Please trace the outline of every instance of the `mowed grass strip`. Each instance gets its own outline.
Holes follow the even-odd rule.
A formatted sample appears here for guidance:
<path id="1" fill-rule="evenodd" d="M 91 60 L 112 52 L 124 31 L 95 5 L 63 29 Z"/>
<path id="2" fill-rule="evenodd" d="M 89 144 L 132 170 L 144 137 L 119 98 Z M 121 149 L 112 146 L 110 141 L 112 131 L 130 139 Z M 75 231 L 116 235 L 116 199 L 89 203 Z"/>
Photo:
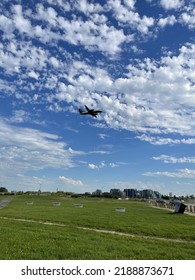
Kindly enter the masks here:
<path id="1" fill-rule="evenodd" d="M 121 236 L 104 233 L 98 233 L 71 227 L 51 225 L 46 225 L 35 223 L 5 220 L 1 219 L 0 222 L 0 238 L 1 242 L 0 259 L 2 260 L 25 259 L 32 260 L 36 259 L 45 260 L 77 259 L 84 260 L 97 259 L 95 260 L 126 259 L 187 259 L 185 260 L 194 259 L 195 244 L 179 243 L 167 241 L 147 240 L 143 238 Z"/>
<path id="2" fill-rule="evenodd" d="M 30 219 L 31 220 L 44 221 L 60 223 L 74 227 L 78 226 L 92 228 L 103 229 L 139 235 L 176 239 L 195 241 L 195 217 L 187 215 L 177 214 L 164 210 L 151 208 L 148 204 L 142 202 L 122 201 L 107 199 L 94 199 L 90 198 L 86 199 L 76 199 L 60 197 L 26 196 L 16 196 L 8 206 L 0 210 L 0 216 L 4 217 Z M 126 207 L 126 212 L 122 213 L 115 212 L 116 207 Z M 84 208 L 75 208 L 73 204 L 83 204 Z M 52 202 L 61 202 L 61 206 L 53 206 Z M 30 200 L 34 201 L 33 205 L 27 205 L 26 201 Z"/>

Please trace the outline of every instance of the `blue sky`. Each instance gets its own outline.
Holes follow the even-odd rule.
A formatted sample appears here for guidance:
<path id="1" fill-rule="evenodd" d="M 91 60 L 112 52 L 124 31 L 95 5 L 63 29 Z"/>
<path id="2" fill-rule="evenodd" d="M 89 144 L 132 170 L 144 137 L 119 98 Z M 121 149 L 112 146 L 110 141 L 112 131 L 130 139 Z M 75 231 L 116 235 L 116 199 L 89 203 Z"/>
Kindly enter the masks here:
<path id="1" fill-rule="evenodd" d="M 194 42 L 195 16 L 194 1 L 176 0 L 109 0 L 105 1 L 69 0 L 14 1 L 4 0 L 0 4 L 0 160 L 0 184 L 10 190 L 37 190 L 41 187 L 42 191 L 54 191 L 58 190 L 78 192 L 93 191 L 98 188 L 108 192 L 111 188 L 136 188 L 140 190 L 148 188 L 167 194 L 171 192 L 176 195 L 195 194 L 195 46 Z M 104 111 L 96 118 L 79 115 L 78 110 L 86 105 Z"/>

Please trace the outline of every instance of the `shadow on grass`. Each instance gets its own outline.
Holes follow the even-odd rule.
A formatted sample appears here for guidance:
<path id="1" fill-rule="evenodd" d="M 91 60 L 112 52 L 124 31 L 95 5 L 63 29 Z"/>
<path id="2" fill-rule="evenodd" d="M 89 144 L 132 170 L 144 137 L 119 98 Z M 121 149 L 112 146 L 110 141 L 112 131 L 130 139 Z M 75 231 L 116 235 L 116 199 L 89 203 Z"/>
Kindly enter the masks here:
<path id="1" fill-rule="evenodd" d="M 184 217 L 184 213 L 181 213 L 171 212 L 166 214 L 170 215 L 181 216 L 183 215 Z"/>

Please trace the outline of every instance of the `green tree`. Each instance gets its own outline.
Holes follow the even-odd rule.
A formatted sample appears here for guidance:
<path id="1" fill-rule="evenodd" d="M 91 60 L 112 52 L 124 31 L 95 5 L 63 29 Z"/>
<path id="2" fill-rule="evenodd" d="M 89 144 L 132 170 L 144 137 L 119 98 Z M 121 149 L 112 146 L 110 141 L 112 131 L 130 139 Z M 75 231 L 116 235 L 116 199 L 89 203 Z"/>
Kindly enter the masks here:
<path id="1" fill-rule="evenodd" d="M 5 193 L 9 192 L 8 191 L 5 187 L 0 187 L 0 192 Z"/>

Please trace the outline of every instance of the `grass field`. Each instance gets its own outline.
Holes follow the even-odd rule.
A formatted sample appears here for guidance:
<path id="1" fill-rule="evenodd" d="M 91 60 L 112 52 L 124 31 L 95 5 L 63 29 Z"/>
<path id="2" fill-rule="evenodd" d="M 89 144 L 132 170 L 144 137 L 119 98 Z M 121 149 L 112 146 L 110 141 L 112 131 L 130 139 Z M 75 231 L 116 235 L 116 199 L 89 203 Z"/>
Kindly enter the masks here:
<path id="1" fill-rule="evenodd" d="M 122 201 L 107 199 L 79 198 L 75 199 L 71 198 L 52 196 L 48 197 L 40 196 L 14 196 L 10 204 L 0 210 L 0 238 L 1 242 L 0 259 L 92 259 L 169 259 L 194 259 L 195 245 L 195 216 L 176 214 L 164 210 L 152 208 L 147 204 L 142 202 Z M 125 207 L 127 212 L 121 213 L 115 212 L 115 207 Z M 75 208 L 74 204 L 83 203 L 83 208 Z M 52 202 L 61 202 L 60 206 L 53 206 Z M 33 201 L 33 205 L 27 205 L 26 201 Z M 0 198 L 0 201 L 6 197 Z"/>

